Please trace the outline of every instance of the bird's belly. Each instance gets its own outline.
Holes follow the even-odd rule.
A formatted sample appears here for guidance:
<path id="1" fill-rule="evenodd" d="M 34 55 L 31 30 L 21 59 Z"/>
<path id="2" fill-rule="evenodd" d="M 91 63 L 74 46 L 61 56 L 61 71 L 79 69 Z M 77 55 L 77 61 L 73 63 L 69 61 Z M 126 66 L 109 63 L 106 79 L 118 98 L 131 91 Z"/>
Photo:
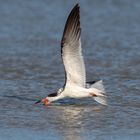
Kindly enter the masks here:
<path id="1" fill-rule="evenodd" d="M 74 98 L 80 98 L 89 97 L 85 94 L 73 93 L 69 93 L 71 94 L 67 94 L 67 97 Z"/>
<path id="2" fill-rule="evenodd" d="M 82 89 L 76 88 L 69 88 L 71 89 L 66 89 L 64 92 L 65 96 L 72 98 L 80 98 L 89 97 L 89 93 L 84 89 L 80 90 Z"/>

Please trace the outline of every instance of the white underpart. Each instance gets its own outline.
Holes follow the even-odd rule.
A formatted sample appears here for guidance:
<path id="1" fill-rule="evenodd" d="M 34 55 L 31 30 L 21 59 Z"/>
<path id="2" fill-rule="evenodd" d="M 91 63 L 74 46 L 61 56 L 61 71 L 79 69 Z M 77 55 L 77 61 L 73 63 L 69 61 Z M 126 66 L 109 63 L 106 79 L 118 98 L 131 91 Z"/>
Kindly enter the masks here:
<path id="1" fill-rule="evenodd" d="M 104 88 L 102 80 L 101 80 L 97 82 L 96 83 L 91 85 L 90 88 L 85 88 L 78 86 L 74 84 L 70 84 L 66 86 L 65 90 L 61 93 L 64 97 L 79 98 L 89 97 L 93 97 L 95 100 L 101 104 L 106 105 L 107 105 L 106 96 L 104 95 L 105 91 L 105 88 Z M 92 95 L 93 93 L 93 96 Z M 95 95 L 97 96 L 94 96 Z"/>
<path id="2" fill-rule="evenodd" d="M 93 87 L 89 88 L 85 88 L 78 86 L 74 84 L 67 84 L 64 90 L 61 94 L 62 94 L 67 97 L 76 98 L 93 97 L 91 95 L 93 94 L 93 96 L 95 95 L 96 96 L 103 97 L 106 95 L 101 94 L 104 92 L 98 89 Z"/>

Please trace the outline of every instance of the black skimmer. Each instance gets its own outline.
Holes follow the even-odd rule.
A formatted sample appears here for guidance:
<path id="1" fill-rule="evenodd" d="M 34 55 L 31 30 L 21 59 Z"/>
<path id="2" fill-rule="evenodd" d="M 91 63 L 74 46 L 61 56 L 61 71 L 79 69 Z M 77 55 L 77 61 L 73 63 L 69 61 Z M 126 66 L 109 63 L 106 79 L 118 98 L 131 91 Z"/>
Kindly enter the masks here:
<path id="1" fill-rule="evenodd" d="M 81 36 L 80 38 L 81 33 L 80 22 L 80 8 L 78 4 L 76 4 L 70 13 L 67 19 L 64 30 L 63 35 L 61 42 L 61 56 L 64 64 L 65 72 L 65 83 L 63 87 L 64 88 L 61 88 L 55 93 L 50 94 L 46 97 L 41 100 L 37 101 L 36 103 L 42 102 L 45 105 L 47 105 L 52 102 L 66 97 L 74 98 L 78 98 L 91 97 L 95 99 L 98 102 L 104 105 L 107 105 L 106 97 L 104 94 L 105 92 L 103 84 L 101 80 L 96 82 L 94 81 L 86 83 L 86 79 L 85 68 L 84 60 L 82 55 L 81 40 Z"/>

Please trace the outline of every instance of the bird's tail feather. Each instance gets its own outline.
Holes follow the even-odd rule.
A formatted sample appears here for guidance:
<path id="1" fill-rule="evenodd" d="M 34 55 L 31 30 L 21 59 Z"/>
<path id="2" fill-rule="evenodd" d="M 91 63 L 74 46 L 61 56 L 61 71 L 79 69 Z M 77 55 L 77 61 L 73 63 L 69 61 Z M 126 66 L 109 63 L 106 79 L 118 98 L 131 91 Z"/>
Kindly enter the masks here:
<path id="1" fill-rule="evenodd" d="M 107 101 L 105 97 L 94 97 L 93 96 L 94 100 L 103 105 L 107 105 Z"/>
<path id="2" fill-rule="evenodd" d="M 106 93 L 105 90 L 103 83 L 103 81 L 101 80 L 99 81 L 98 81 L 90 86 L 90 88 L 92 88 L 96 96 L 94 97 L 93 97 L 95 101 L 99 102 L 100 104 L 107 105 L 107 100 L 105 95 L 104 94 Z"/>

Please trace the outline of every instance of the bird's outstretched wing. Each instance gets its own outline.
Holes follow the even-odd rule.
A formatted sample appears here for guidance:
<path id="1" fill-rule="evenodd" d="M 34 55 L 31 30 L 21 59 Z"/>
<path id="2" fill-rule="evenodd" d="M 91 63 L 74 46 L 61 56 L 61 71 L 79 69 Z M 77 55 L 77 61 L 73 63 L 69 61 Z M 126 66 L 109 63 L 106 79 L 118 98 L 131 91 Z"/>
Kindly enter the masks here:
<path id="1" fill-rule="evenodd" d="M 80 33 L 81 35 L 80 20 L 80 14 L 79 5 L 77 4 L 72 10 L 69 15 L 67 20 L 65 26 L 62 39 L 61 42 L 61 53 L 65 69 L 65 77 L 66 77 L 65 82 L 66 86 L 68 84 L 75 84 L 82 87 L 85 87 L 85 66 L 82 54 L 81 44 Z"/>

